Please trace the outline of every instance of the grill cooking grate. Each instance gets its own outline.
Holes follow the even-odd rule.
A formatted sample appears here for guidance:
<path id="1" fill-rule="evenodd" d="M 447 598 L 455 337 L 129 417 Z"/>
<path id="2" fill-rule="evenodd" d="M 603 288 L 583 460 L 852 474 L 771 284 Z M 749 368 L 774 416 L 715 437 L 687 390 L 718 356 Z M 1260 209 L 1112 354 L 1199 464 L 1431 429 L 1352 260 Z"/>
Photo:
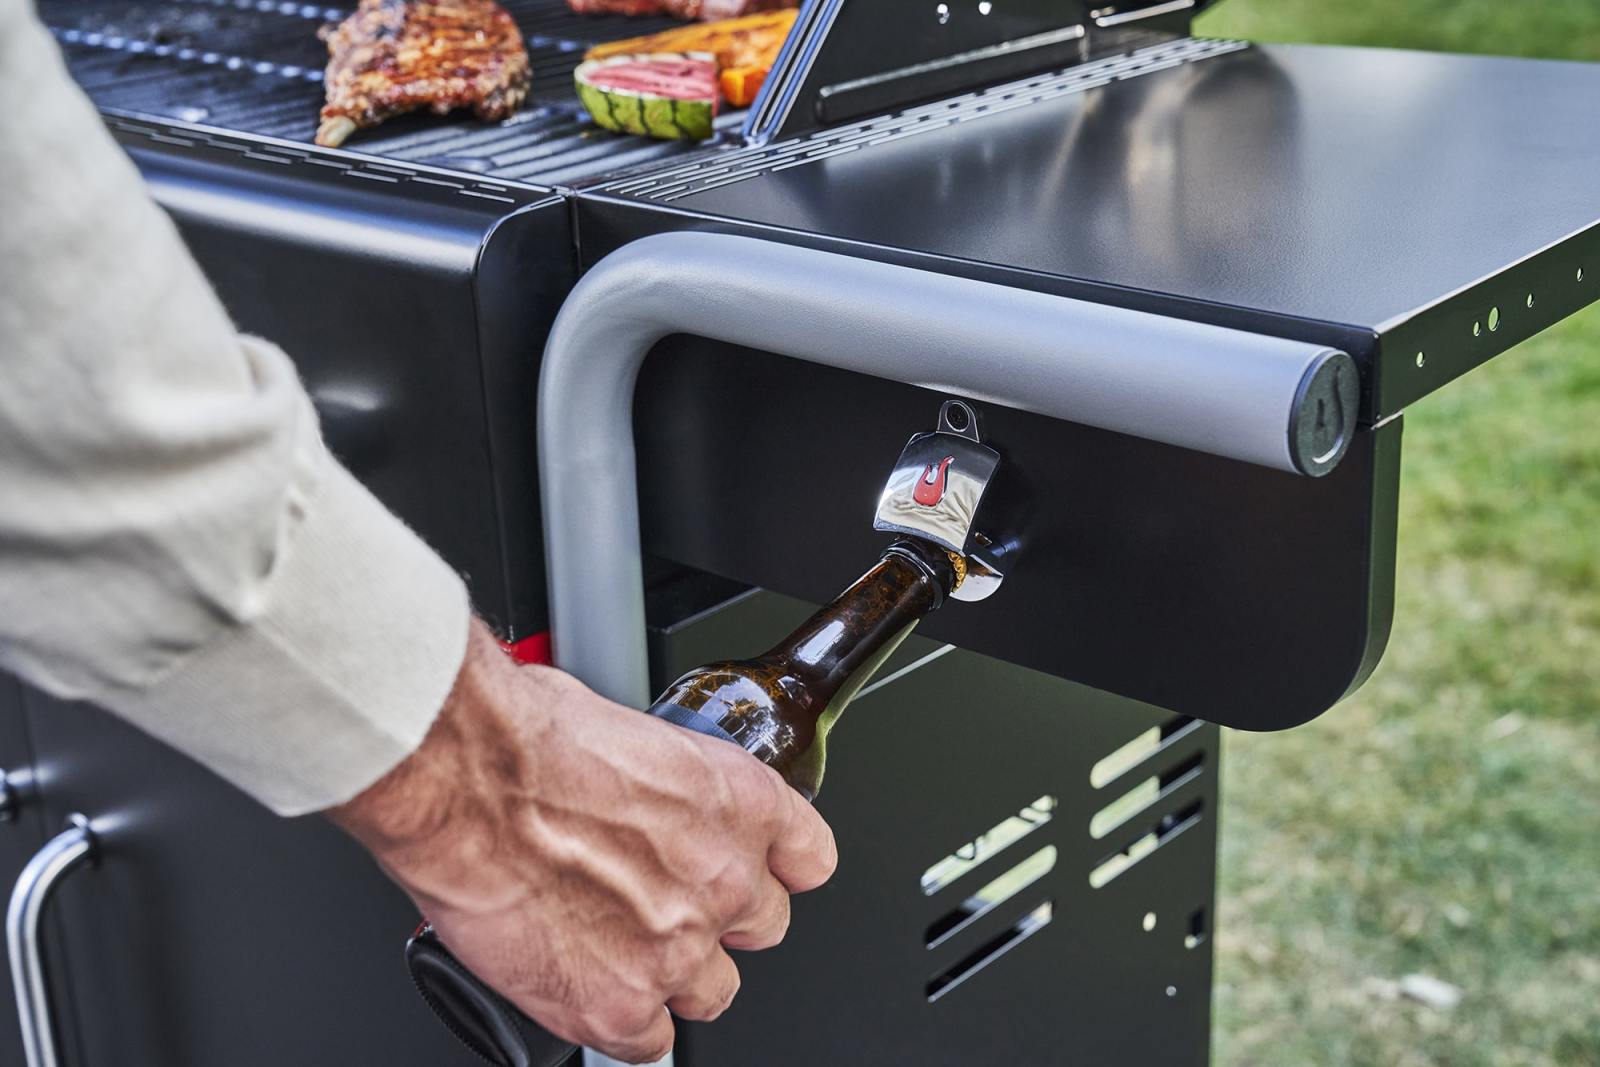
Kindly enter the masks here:
<path id="1" fill-rule="evenodd" d="M 345 18 L 351 8 L 292 3 L 287 0 L 187 0 L 126 4 L 108 0 L 40 0 L 39 11 L 60 42 L 74 76 L 101 108 L 120 114 L 152 117 L 302 142 L 312 141 L 323 94 L 321 83 L 327 52 L 315 33 L 321 24 Z M 579 16 L 561 0 L 510 0 L 504 4 L 524 33 L 535 75 L 528 103 L 505 123 L 483 123 L 467 117 L 405 116 L 353 136 L 346 144 L 352 151 L 540 185 L 564 185 L 691 152 L 698 146 L 614 135 L 594 128 L 576 99 L 570 78 L 584 51 L 595 43 L 654 32 L 680 23 L 670 19 Z M 730 137 L 742 120 L 742 111 L 718 118 L 722 138 Z"/>

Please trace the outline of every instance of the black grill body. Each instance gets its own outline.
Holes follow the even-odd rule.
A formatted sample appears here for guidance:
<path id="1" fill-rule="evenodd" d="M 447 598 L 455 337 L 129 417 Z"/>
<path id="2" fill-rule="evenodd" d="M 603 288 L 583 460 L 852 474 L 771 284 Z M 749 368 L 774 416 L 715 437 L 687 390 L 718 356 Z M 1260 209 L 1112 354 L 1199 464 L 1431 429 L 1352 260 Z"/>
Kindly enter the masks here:
<path id="1" fill-rule="evenodd" d="M 568 211 L 562 200 L 517 187 L 398 167 L 317 161 L 289 149 L 116 119 L 112 122 L 242 329 L 268 336 L 295 354 L 332 448 L 372 489 L 469 577 L 475 605 L 510 636 L 544 629 L 541 541 L 531 449 L 538 345 L 576 276 Z"/>
<path id="2" fill-rule="evenodd" d="M 138 5 L 42 0 L 67 57 L 244 328 L 273 337 L 295 355 L 340 457 L 467 576 L 476 606 L 513 640 L 546 630 L 533 429 L 539 354 L 560 302 L 585 268 L 637 237 L 684 228 L 746 234 L 1345 348 L 1363 366 L 1363 424 L 1346 460 L 1326 479 L 1300 478 L 1013 411 L 986 410 L 988 437 L 1005 453 L 1011 520 L 1026 549 L 999 596 L 936 614 L 889 670 L 954 645 L 847 715 L 820 805 L 840 831 L 839 880 L 797 904 L 790 944 L 748 961 L 740 1006 L 716 1026 L 686 1028 L 682 1065 L 1206 1063 L 1217 760 L 1216 727 L 1284 728 L 1322 713 L 1368 676 L 1389 637 L 1402 407 L 1600 296 L 1600 148 L 1586 106 L 1600 95 L 1600 71 L 1583 65 L 1193 41 L 1182 13 L 1092 32 L 1077 62 L 907 97 L 873 114 L 823 122 L 804 70 L 758 104 L 746 141 L 733 114 L 710 145 L 659 144 L 597 132 L 580 116 L 566 84 L 586 42 L 649 31 L 660 23 L 572 18 L 556 0 L 513 2 L 538 71 L 532 104 L 507 124 L 404 118 L 327 152 L 308 145 L 321 95 L 315 26 L 343 11 L 259 0 L 186 0 Z M 317 820 L 275 821 L 188 762 L 97 712 L 0 686 L 0 758 L 49 769 L 48 785 L 17 827 L 20 857 L 77 809 L 112 820 L 104 863 L 68 886 L 55 910 L 53 995 L 71 1064 L 470 1063 L 409 991 L 399 953 L 413 910 L 349 844 Z M 878 547 L 865 519 L 888 462 L 941 398 L 918 389 L 678 335 L 647 360 L 635 405 L 657 681 L 694 662 L 758 651 L 804 608 L 834 593 Z M 921 875 L 1044 795 L 1057 798 L 1050 821 L 929 894 Z M 996 877 L 1049 845 L 1055 865 L 990 910 L 961 917 Z M 896 45 L 852 33 L 819 40 L 822 73 Z M 801 20 L 847 19 L 869 2 L 891 24 L 921 0 L 810 4 Z M 1154 731 L 1154 748 L 1109 781 L 1090 780 L 1101 757 Z"/>
<path id="3" fill-rule="evenodd" d="M 795 898 L 791 936 L 777 951 L 739 956 L 744 982 L 738 1005 L 717 1024 L 683 1026 L 676 1061 L 683 1067 L 767 1067 L 1099 1063 L 1202 1067 L 1208 1060 L 1219 728 L 979 655 L 913 636 L 879 677 L 934 659 L 862 697 L 839 723 L 818 808 L 837 830 L 839 874 L 821 891 Z M 100 864 L 62 884 L 47 941 L 63 1063 L 161 1064 L 176 1067 L 383 1064 L 398 1067 L 469 1067 L 480 1062 L 441 1026 L 412 989 L 400 952 L 417 912 L 347 837 L 319 818 L 280 820 L 162 744 L 91 707 L 61 703 L 0 681 L 0 727 L 0 746 L 25 732 L 51 776 L 48 788 L 0 838 L 17 865 L 74 810 L 96 811 L 105 850 Z M 655 684 L 711 657 L 756 654 L 808 614 L 804 603 L 688 572 L 655 583 L 649 603 Z M 1005 829 L 1019 815 L 1033 824 L 1022 837 Z"/>
<path id="4" fill-rule="evenodd" d="M 482 208 L 467 317 L 442 330 L 438 345 L 481 334 L 483 402 L 476 417 L 505 426 L 473 453 L 440 453 L 482 474 L 453 488 L 495 510 L 497 553 L 451 557 L 501 590 L 485 606 L 513 639 L 544 629 L 528 413 L 543 327 L 576 273 L 641 234 L 696 228 L 748 234 L 1340 347 L 1363 364 L 1363 426 L 1349 460 L 1329 478 L 1307 481 L 1055 422 L 1001 412 L 1032 551 L 1025 590 L 930 623 L 929 633 L 1039 670 L 1232 726 L 1281 729 L 1319 714 L 1364 680 L 1381 654 L 1390 620 L 1400 407 L 1596 297 L 1600 230 L 1586 184 L 1596 147 L 1570 135 L 1598 79 L 1586 65 L 1311 48 L 1264 48 L 1171 35 L 1130 51 L 763 143 L 663 147 L 589 130 L 580 138 L 593 157 L 575 186 L 541 186 L 463 163 L 469 149 L 503 161 L 540 143 L 530 129 L 418 118 L 409 133 L 381 129 L 356 146 L 383 158 L 118 114 L 112 124 L 150 173 L 179 172 L 206 196 L 164 195 L 197 232 L 234 233 L 256 186 L 282 187 L 278 257 L 301 255 L 295 218 L 392 217 L 399 232 L 441 202 Z M 640 402 L 647 549 L 666 559 L 808 599 L 823 598 L 837 577 L 807 561 L 816 544 L 850 559 L 867 540 L 831 478 L 868 498 L 873 478 L 853 457 L 906 430 L 876 413 L 904 418 L 933 399 L 915 390 L 674 339 L 675 358 L 649 361 Z M 1526 99 L 1549 101 L 1538 152 L 1507 153 L 1473 131 L 1487 121 L 1524 122 Z M 247 326 L 272 333 L 282 313 L 272 298 L 252 310 L 225 252 L 207 263 Z M 552 235 L 564 210 L 571 228 L 547 242 L 495 240 L 497 212 L 514 234 L 530 230 L 521 214 L 543 194 Z M 441 521 L 441 547 L 487 540 L 480 503 Z M 317 361 L 321 321 L 349 316 L 330 306 L 291 347 Z M 1410 75 L 1447 89 L 1410 101 L 1388 90 Z M 1456 160 L 1428 186 L 1412 181 L 1417 157 Z M 378 246 L 421 260 L 426 242 L 393 237 Z M 730 531 L 700 520 L 701 513 L 748 515 Z M 574 108 L 553 91 L 527 114 Z M 519 8 L 531 40 L 555 27 Z M 502 292 L 503 321 L 473 302 Z M 444 167 L 413 162 L 419 143 Z M 636 153 L 670 153 L 642 165 Z"/>

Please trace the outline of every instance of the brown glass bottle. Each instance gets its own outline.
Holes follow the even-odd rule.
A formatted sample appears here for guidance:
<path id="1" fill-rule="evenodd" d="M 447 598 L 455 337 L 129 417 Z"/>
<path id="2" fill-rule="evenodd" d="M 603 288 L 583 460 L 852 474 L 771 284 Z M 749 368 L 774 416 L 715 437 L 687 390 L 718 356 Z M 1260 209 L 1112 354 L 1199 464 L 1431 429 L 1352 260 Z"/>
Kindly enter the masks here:
<path id="1" fill-rule="evenodd" d="M 809 799 L 815 798 L 824 773 L 827 735 L 845 706 L 923 617 L 938 608 L 959 580 L 958 562 L 943 552 L 908 540 L 894 543 L 873 568 L 771 650 L 753 659 L 712 663 L 693 669 L 669 686 L 650 709 L 652 713 L 705 732 L 708 721 L 733 741 L 779 772 L 789 784 Z"/>
<path id="2" fill-rule="evenodd" d="M 787 782 L 809 800 L 814 799 L 823 777 L 827 734 L 845 706 L 923 617 L 937 608 L 960 581 L 966 567 L 960 559 L 911 539 L 892 544 L 875 566 L 777 646 L 754 659 L 706 664 L 683 675 L 649 708 L 650 713 L 684 727 L 732 741 L 777 770 Z M 418 991 L 461 1040 L 493 1063 L 541 1065 L 563 1063 L 575 1048 L 518 1011 L 458 962 L 426 922 L 408 941 L 405 955 Z"/>

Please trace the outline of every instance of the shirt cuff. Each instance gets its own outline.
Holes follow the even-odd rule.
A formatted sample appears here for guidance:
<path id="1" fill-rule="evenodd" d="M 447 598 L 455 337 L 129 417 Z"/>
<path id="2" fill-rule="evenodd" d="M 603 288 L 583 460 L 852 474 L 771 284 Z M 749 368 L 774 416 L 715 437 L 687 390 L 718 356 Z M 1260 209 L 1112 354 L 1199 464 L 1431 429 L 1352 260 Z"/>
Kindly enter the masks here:
<path id="1" fill-rule="evenodd" d="M 201 762 L 281 815 L 298 815 L 340 804 L 364 790 L 419 746 L 454 684 L 465 655 L 470 619 L 469 599 L 459 576 L 325 452 L 323 468 L 305 504 L 302 522 L 284 549 L 265 609 L 246 622 L 227 626 L 149 688 L 120 692 L 102 703 Z"/>

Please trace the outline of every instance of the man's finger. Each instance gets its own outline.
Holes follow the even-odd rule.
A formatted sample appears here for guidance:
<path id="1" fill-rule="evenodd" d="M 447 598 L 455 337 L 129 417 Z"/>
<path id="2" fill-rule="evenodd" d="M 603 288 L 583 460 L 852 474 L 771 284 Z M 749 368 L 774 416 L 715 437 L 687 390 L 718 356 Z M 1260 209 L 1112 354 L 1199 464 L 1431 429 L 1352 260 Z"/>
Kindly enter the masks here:
<path id="1" fill-rule="evenodd" d="M 811 805 L 792 789 L 786 787 L 783 791 L 788 805 L 787 819 L 768 852 L 768 865 L 773 874 L 792 892 L 804 892 L 819 887 L 830 878 L 837 864 L 837 851 L 832 831 Z"/>
<path id="2" fill-rule="evenodd" d="M 736 965 L 726 951 L 717 947 L 699 972 L 691 980 L 687 988 L 669 1000 L 667 1005 L 673 1013 L 681 1018 L 699 1021 L 712 1021 L 723 1013 L 739 990 L 740 978 Z"/>
<path id="3" fill-rule="evenodd" d="M 653 1015 L 650 1023 L 645 1030 L 629 1036 L 596 1038 L 585 1043 L 591 1047 L 615 1059 L 632 1064 L 647 1064 L 656 1062 L 672 1051 L 675 1031 L 671 1016 L 666 1008 L 662 1007 Z"/>
<path id="4" fill-rule="evenodd" d="M 720 940 L 726 948 L 740 950 L 758 950 L 770 948 L 780 943 L 788 929 L 790 918 L 790 892 L 776 878 L 768 878 L 764 886 L 756 891 L 756 899 L 748 914 L 732 925 Z"/>

